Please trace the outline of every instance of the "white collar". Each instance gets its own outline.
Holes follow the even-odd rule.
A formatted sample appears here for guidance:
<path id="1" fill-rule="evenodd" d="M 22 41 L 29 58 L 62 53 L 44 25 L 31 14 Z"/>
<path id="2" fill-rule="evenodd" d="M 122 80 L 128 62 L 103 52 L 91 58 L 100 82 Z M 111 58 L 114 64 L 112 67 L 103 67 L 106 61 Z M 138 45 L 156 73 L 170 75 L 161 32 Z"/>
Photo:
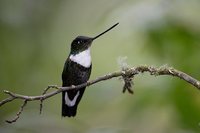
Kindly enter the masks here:
<path id="1" fill-rule="evenodd" d="M 69 59 L 70 57 L 70 61 L 71 60 L 83 66 L 84 67 L 89 68 L 91 65 L 91 61 L 90 48 L 88 48 L 88 49 L 79 53 L 75 55 L 70 55 Z"/>

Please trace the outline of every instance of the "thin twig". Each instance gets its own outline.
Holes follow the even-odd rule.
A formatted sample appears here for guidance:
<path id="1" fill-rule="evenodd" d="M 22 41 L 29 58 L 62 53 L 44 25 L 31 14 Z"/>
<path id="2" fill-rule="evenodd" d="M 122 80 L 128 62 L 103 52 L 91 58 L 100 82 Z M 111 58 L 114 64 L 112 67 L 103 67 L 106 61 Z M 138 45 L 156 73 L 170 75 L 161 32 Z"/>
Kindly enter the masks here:
<path id="1" fill-rule="evenodd" d="M 16 115 L 16 117 L 12 120 L 6 120 L 7 123 L 11 123 L 16 122 L 22 112 L 24 107 L 26 106 L 27 102 L 27 100 L 24 100 L 24 102 L 21 106 L 20 109 Z"/>
<path id="2" fill-rule="evenodd" d="M 5 93 L 12 96 L 0 102 L 0 106 L 12 101 L 16 99 L 23 99 L 25 100 L 23 105 L 21 106 L 20 111 L 19 111 L 14 119 L 10 121 L 5 121 L 9 123 L 16 122 L 16 121 L 19 117 L 19 116 L 22 112 L 24 107 L 28 101 L 40 100 L 40 113 L 42 110 L 42 101 L 53 96 L 63 91 L 74 89 L 79 89 L 83 87 L 89 86 L 96 83 L 101 81 L 110 79 L 115 77 L 119 77 L 121 76 L 124 81 L 124 85 L 123 90 L 124 93 L 127 89 L 129 93 L 133 93 L 133 90 L 131 90 L 132 84 L 133 86 L 133 81 L 132 81 L 134 76 L 140 73 L 147 72 L 149 72 L 151 76 L 152 75 L 156 76 L 163 75 L 168 75 L 181 78 L 194 86 L 198 89 L 200 90 L 200 82 L 194 78 L 188 75 L 183 72 L 177 70 L 173 68 L 165 66 L 157 67 L 151 67 L 146 65 L 142 65 L 140 66 L 131 68 L 116 72 L 111 73 L 95 79 L 79 85 L 75 86 L 74 85 L 67 87 L 57 87 L 56 85 L 50 86 L 44 89 L 42 95 L 38 96 L 29 96 L 17 94 L 14 93 L 6 90 L 4 90 L 4 94 Z M 52 92 L 46 94 L 46 92 L 51 88 L 56 88 L 56 90 Z"/>
<path id="3" fill-rule="evenodd" d="M 47 91 L 51 88 L 53 88 L 58 89 L 56 85 L 48 85 L 48 87 L 44 89 L 44 90 L 42 94 L 43 95 L 45 95 Z M 40 101 L 40 115 L 42 112 L 43 102 L 43 98 L 41 96 Z"/>
<path id="4" fill-rule="evenodd" d="M 6 103 L 9 102 L 13 101 L 16 97 L 10 97 L 6 99 L 5 99 L 0 102 L 0 106 L 1 106 Z"/>

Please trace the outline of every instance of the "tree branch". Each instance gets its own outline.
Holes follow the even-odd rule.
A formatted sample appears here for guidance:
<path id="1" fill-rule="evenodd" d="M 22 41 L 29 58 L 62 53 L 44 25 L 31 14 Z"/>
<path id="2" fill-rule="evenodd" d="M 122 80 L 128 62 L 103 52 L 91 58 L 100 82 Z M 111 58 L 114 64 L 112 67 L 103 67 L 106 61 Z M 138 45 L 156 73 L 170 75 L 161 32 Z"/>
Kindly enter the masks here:
<path id="1" fill-rule="evenodd" d="M 16 115 L 16 117 L 12 120 L 6 120 L 7 123 L 11 123 L 16 122 L 23 110 L 23 109 L 27 103 L 27 100 L 24 100 L 24 102 L 21 106 L 20 109 Z"/>
<path id="2" fill-rule="evenodd" d="M 198 89 L 200 90 L 200 82 L 194 78 L 188 75 L 183 72 L 177 70 L 173 68 L 165 66 L 157 67 L 152 67 L 145 65 L 141 65 L 141 66 L 130 68 L 125 68 L 120 71 L 111 73 L 87 82 L 76 86 L 73 85 L 68 87 L 58 87 L 55 85 L 50 85 L 46 88 L 44 90 L 42 94 L 43 95 L 35 96 L 30 96 L 22 95 L 11 92 L 7 90 L 4 90 L 4 94 L 5 93 L 11 96 L 10 97 L 1 101 L 0 103 L 0 107 L 3 105 L 16 99 L 20 99 L 24 100 L 24 102 L 21 106 L 19 111 L 14 119 L 9 121 L 7 119 L 6 122 L 11 123 L 16 122 L 23 110 L 23 109 L 29 100 L 30 101 L 40 100 L 40 114 L 42 110 L 42 108 L 43 100 L 44 100 L 53 96 L 63 91 L 74 89 L 79 89 L 86 86 L 89 86 L 96 83 L 101 81 L 110 79 L 116 77 L 122 77 L 123 81 L 124 79 L 124 83 L 123 92 L 127 91 L 132 94 L 133 93 L 133 89 L 132 91 L 131 88 L 133 84 L 133 77 L 138 74 L 145 72 L 149 72 L 151 76 L 152 75 L 157 76 L 162 75 L 166 75 L 178 77 L 186 81 L 194 86 Z M 46 92 L 51 88 L 55 88 L 56 90 L 52 92 L 46 94 Z"/>

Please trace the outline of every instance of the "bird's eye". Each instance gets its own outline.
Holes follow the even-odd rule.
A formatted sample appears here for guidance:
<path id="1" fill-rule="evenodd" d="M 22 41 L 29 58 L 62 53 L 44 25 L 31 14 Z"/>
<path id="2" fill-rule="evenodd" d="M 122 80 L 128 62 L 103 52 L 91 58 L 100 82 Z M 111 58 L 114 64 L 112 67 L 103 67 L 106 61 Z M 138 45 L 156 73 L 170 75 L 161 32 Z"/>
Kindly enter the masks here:
<path id="1" fill-rule="evenodd" d="M 77 44 L 80 44 L 80 41 L 77 41 Z"/>

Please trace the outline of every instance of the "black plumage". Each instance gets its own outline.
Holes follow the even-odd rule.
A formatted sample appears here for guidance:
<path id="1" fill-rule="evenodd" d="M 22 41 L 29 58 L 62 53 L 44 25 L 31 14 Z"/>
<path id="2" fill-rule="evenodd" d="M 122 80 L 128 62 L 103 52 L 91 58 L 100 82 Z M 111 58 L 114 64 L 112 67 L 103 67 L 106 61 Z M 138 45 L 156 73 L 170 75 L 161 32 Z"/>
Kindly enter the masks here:
<path id="1" fill-rule="evenodd" d="M 65 87 L 65 86 L 78 85 L 87 82 L 90 76 L 91 70 L 91 66 L 88 68 L 84 67 L 77 63 L 70 60 L 69 57 L 68 58 L 65 63 L 62 75 L 62 80 L 63 82 L 62 86 Z M 67 117 L 75 116 L 76 114 L 77 107 L 80 101 L 85 90 L 85 87 L 84 87 L 77 90 L 68 90 L 66 91 L 70 100 L 73 100 L 76 95 L 77 95 L 78 91 L 80 92 L 78 96 L 74 106 L 68 106 L 65 102 L 65 92 L 62 92 L 62 116 L 69 116 Z"/>
<path id="2" fill-rule="evenodd" d="M 71 49 L 70 54 L 65 63 L 62 75 L 62 79 L 63 83 L 62 85 L 63 87 L 67 86 L 78 85 L 87 82 L 90 76 L 91 72 L 92 64 L 91 66 L 90 48 L 93 41 L 113 28 L 119 24 L 117 23 L 105 31 L 98 35 L 92 38 L 91 37 L 83 36 L 79 36 L 74 39 L 71 44 Z M 77 107 L 80 101 L 85 90 L 85 87 L 83 87 L 78 90 L 74 89 L 75 90 L 68 90 L 64 92 L 62 92 L 62 116 L 67 116 L 69 117 L 74 116 L 76 115 Z"/>

